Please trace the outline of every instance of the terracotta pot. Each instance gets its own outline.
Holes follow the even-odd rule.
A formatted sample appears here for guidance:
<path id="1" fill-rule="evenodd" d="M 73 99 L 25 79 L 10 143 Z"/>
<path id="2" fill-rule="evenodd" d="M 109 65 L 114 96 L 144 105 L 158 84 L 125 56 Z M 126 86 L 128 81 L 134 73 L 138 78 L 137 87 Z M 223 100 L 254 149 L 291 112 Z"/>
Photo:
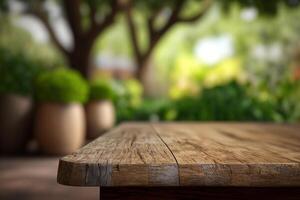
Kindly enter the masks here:
<path id="1" fill-rule="evenodd" d="M 115 122 L 115 111 L 113 103 L 110 101 L 106 100 L 104 101 L 95 101 L 89 102 L 86 106 L 87 129 L 88 138 L 92 139 L 96 138 L 101 135 L 101 134 L 114 126 Z"/>
<path id="2" fill-rule="evenodd" d="M 69 104 L 47 103 L 43 103 L 38 106 L 36 115 L 35 124 L 35 131 L 38 144 L 40 148 L 44 153 L 58 155 L 68 154 L 74 152 L 83 145 L 85 137 L 85 120 L 84 111 L 83 107 L 79 104 Z"/>
<path id="3" fill-rule="evenodd" d="M 0 101 L 0 152 L 3 154 L 21 153 L 20 152 L 24 151 L 26 143 L 28 142 L 29 135 L 29 130 L 31 123 L 32 112 L 33 104 L 31 98 L 17 95 L 10 94 L 12 95 L 5 95 L 1 96 Z"/>

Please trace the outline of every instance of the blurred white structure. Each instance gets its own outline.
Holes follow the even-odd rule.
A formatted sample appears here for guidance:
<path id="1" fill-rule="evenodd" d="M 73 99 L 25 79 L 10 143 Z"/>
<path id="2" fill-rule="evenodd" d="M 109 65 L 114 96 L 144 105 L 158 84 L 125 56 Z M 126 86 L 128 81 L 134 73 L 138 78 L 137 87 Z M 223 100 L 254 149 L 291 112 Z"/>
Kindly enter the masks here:
<path id="1" fill-rule="evenodd" d="M 258 14 L 256 9 L 254 8 L 245 8 L 247 9 L 243 9 L 241 13 L 241 18 L 245 21 L 250 21 L 248 22 L 255 20 L 257 16 L 257 14 Z"/>
<path id="2" fill-rule="evenodd" d="M 234 50 L 233 41 L 230 35 L 222 35 L 220 36 L 214 37 L 210 37 L 203 39 L 199 40 L 196 44 L 195 49 L 194 51 L 197 58 L 201 61 L 205 63 L 205 64 L 212 65 L 216 64 L 224 59 L 233 55 L 234 54 Z"/>

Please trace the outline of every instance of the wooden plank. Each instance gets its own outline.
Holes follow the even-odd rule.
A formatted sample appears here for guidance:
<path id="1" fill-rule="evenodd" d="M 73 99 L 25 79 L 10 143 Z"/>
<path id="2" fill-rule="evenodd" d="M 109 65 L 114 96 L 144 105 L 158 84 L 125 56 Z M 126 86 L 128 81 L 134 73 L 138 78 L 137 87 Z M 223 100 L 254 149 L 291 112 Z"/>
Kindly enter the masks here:
<path id="1" fill-rule="evenodd" d="M 102 136 L 73 154 L 60 159 L 58 174 L 58 182 L 66 185 L 89 186 L 212 186 L 239 186 L 262 187 L 287 186 L 300 186 L 300 125 L 286 125 L 251 123 L 156 123 L 152 124 L 142 123 L 129 123 L 120 126 Z"/>
<path id="2" fill-rule="evenodd" d="M 65 185 L 86 186 L 107 186 L 138 185 L 153 185 L 157 186 L 164 185 L 178 185 L 178 171 L 176 162 L 173 156 L 151 126 L 146 124 L 124 124 L 100 137 L 73 154 L 60 159 L 58 173 L 58 182 Z"/>
<path id="3" fill-rule="evenodd" d="M 254 200 L 252 199 L 259 200 L 271 199 L 274 200 L 300 200 L 300 188 L 288 187 L 272 188 L 250 187 L 100 187 L 100 200 L 141 200 L 139 199 L 148 200 L 200 200 L 198 199 L 205 200 Z"/>
<path id="4" fill-rule="evenodd" d="M 296 128 L 285 125 L 266 125 L 260 124 L 208 123 L 204 124 L 188 123 L 153 124 L 153 126 L 175 157 L 179 167 L 179 184 L 183 186 L 263 186 L 300 186 L 300 136 Z"/>

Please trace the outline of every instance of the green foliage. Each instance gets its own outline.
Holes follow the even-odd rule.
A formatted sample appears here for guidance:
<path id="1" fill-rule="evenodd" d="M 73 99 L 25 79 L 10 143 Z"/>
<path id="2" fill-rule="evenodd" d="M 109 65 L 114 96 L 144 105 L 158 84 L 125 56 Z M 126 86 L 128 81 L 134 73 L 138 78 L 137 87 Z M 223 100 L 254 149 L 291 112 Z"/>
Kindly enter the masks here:
<path id="1" fill-rule="evenodd" d="M 78 102 L 83 103 L 87 101 L 88 97 L 88 86 L 86 82 L 77 71 L 75 71 L 68 69 L 55 69 L 57 70 L 50 71 L 40 74 L 37 78 L 35 83 L 36 93 L 36 100 L 44 102 L 52 102 L 65 103 Z"/>
<path id="2" fill-rule="evenodd" d="M 0 47 L 0 94 L 14 94 L 25 95 L 25 96 L 33 94 L 33 81 L 38 72 L 42 70 L 38 63 L 32 59 L 23 55 L 22 53 L 18 52 L 13 52 L 6 49 Z"/>
<path id="3" fill-rule="evenodd" d="M 142 98 L 143 89 L 141 85 L 137 80 L 131 79 L 123 82 L 125 89 L 124 97 L 130 106 L 134 107 L 138 106 L 141 102 Z"/>
<path id="4" fill-rule="evenodd" d="M 277 112 L 281 113 L 279 120 L 281 121 L 285 121 L 292 122 L 299 121 L 300 117 L 300 106 L 299 102 L 300 96 L 300 80 L 285 80 L 278 86 L 277 90 L 272 92 L 272 95 L 275 97 L 277 105 Z"/>
<path id="5" fill-rule="evenodd" d="M 6 16 L 0 19 L 0 88 L 0 94 L 5 94 L 10 93 L 22 95 L 33 95 L 33 82 L 36 75 L 40 72 L 47 68 L 55 67 L 60 61 L 52 53 L 49 49 L 44 46 L 35 43 L 32 38 L 30 34 L 25 31 L 18 28 L 12 25 L 10 21 Z"/>
<path id="6" fill-rule="evenodd" d="M 62 65 L 63 63 L 61 55 L 52 47 L 46 44 L 37 43 L 33 38 L 30 33 L 21 28 L 17 27 L 12 23 L 11 18 L 7 17 L 2 17 L 4 18 L 0 18 L 0 47 L 6 50 L 20 55 L 28 58 L 35 62 L 39 62 L 43 66 L 49 68 L 54 67 L 58 65 Z"/>
<path id="7" fill-rule="evenodd" d="M 255 7 L 259 12 L 260 13 L 264 15 L 276 15 L 279 7 L 279 5 L 284 4 L 289 7 L 292 8 L 294 8 L 298 6 L 300 2 L 299 0 L 272 0 L 272 2 L 263 0 L 230 0 L 222 1 L 224 0 L 219 0 L 219 1 L 223 6 L 224 11 L 227 11 L 232 4 L 238 4 L 242 6 L 240 7 Z"/>
<path id="8" fill-rule="evenodd" d="M 89 99 L 92 100 L 113 100 L 115 97 L 116 96 L 113 85 L 114 84 L 113 82 L 109 80 L 105 80 L 99 79 L 100 80 L 95 80 L 90 83 L 90 95 Z"/>
<path id="9" fill-rule="evenodd" d="M 135 121 L 162 120 L 174 120 L 175 118 L 174 116 L 170 116 L 170 114 L 174 113 L 174 109 L 173 111 L 174 106 L 172 101 L 168 99 L 145 99 L 140 105 L 136 107 L 132 107 L 118 106 L 117 109 L 117 118 L 118 122 L 127 121 Z"/>
<path id="10" fill-rule="evenodd" d="M 126 120 L 160 120 L 167 121 L 171 120 L 180 121 L 189 121 L 187 120 L 196 121 L 210 121 L 214 120 L 225 121 L 231 120 L 240 121 L 280 121 L 282 113 L 279 112 L 279 105 L 273 101 L 264 101 L 259 99 L 248 91 L 248 85 L 241 85 L 236 82 L 229 82 L 229 83 L 216 87 L 204 89 L 198 97 L 185 97 L 178 100 L 146 100 L 138 107 L 131 109 L 127 109 L 124 111 L 120 107 L 118 118 L 119 121 Z"/>
<path id="11" fill-rule="evenodd" d="M 177 120 L 243 120 L 258 121 L 256 120 L 268 121 L 275 120 L 276 116 L 276 113 L 274 113 L 275 104 L 271 102 L 264 102 L 251 95 L 247 91 L 247 87 L 239 84 L 235 82 L 230 82 L 230 83 L 212 88 L 204 89 L 199 97 L 195 98 L 184 98 L 174 103 L 177 111 Z"/>
<path id="12" fill-rule="evenodd" d="M 118 82 L 117 83 L 114 88 L 115 91 L 117 95 L 114 101 L 118 112 L 117 111 L 117 116 L 119 120 L 128 120 L 133 119 L 133 112 L 135 111 L 141 106 L 142 102 L 142 96 L 143 90 L 141 85 L 138 81 L 133 79 L 132 79 L 127 80 Z"/>
<path id="13" fill-rule="evenodd" d="M 162 1 L 152 0 L 145 1 L 141 0 L 133 0 L 133 5 L 140 9 L 142 9 L 144 11 L 160 11 L 162 8 L 167 7 L 173 7 L 181 0 L 166 0 Z"/>

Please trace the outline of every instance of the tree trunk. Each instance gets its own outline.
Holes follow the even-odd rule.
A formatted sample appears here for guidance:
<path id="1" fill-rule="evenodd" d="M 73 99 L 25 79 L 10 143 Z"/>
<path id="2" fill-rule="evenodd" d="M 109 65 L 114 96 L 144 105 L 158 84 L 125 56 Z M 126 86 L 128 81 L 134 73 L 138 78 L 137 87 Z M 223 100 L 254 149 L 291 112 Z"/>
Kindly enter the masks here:
<path id="1" fill-rule="evenodd" d="M 90 51 L 86 51 L 78 49 L 70 54 L 69 59 L 69 63 L 72 68 L 78 71 L 82 74 L 83 77 L 88 78 L 89 78 L 90 66 Z"/>
<path id="2" fill-rule="evenodd" d="M 91 65 L 91 53 L 93 45 L 95 38 L 87 38 L 83 39 L 75 41 L 75 46 L 73 50 L 68 57 L 68 59 L 70 66 L 74 69 L 78 71 L 82 74 L 82 76 L 88 79 L 90 75 Z"/>
<path id="3" fill-rule="evenodd" d="M 139 66 L 141 66 L 137 69 L 136 76 L 136 77 L 142 85 L 144 90 L 142 94 L 146 97 L 152 97 L 156 95 L 154 94 L 157 89 L 154 88 L 158 86 L 156 81 L 157 81 L 156 76 L 154 70 L 155 70 L 152 62 L 152 58 L 150 55 L 148 58 L 144 59 L 141 61 Z"/>
<path id="4" fill-rule="evenodd" d="M 137 64 L 136 77 L 140 82 L 143 82 L 144 77 L 146 76 L 146 72 L 148 67 L 148 59 L 144 59 L 146 60 L 141 60 L 135 63 L 137 63 Z"/>

